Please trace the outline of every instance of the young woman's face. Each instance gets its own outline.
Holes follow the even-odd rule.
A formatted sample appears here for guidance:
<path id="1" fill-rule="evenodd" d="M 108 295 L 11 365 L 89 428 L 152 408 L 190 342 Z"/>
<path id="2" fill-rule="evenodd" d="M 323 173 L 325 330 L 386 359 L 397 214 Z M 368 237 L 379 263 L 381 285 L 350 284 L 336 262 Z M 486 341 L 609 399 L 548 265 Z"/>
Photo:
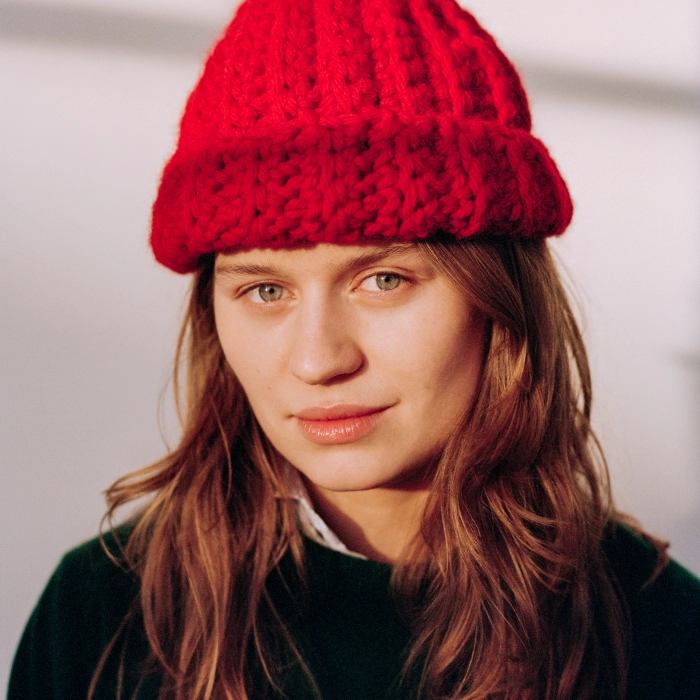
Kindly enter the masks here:
<path id="1" fill-rule="evenodd" d="M 449 435 L 470 406 L 480 374 L 483 350 L 483 322 L 463 293 L 442 273 L 433 270 L 415 246 L 343 246 L 322 244 L 310 249 L 284 250 L 259 249 L 216 257 L 214 303 L 217 330 L 226 358 L 241 383 L 260 426 L 277 450 L 319 488 L 334 491 L 353 491 L 384 487 L 411 487 L 425 465 L 440 452 Z"/>

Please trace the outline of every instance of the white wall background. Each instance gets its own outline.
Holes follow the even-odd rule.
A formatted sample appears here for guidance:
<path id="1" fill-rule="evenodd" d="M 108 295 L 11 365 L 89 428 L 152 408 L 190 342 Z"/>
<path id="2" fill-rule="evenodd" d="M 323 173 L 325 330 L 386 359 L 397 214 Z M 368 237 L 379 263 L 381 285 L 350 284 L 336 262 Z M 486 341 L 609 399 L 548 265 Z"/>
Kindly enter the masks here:
<path id="1" fill-rule="evenodd" d="M 179 113 L 199 71 L 207 37 L 214 37 L 233 12 L 231 0 L 73 0 L 66 16 L 59 0 L 0 2 L 0 559 L 0 682 L 3 686 L 22 626 L 57 560 L 66 549 L 95 534 L 104 508 L 101 493 L 116 477 L 159 457 L 164 451 L 157 420 L 159 397 L 166 382 L 187 280 L 157 268 L 147 246 L 149 212 L 161 166 L 174 145 Z M 597 426 L 608 454 L 618 505 L 636 515 L 648 529 L 673 541 L 672 553 L 700 573 L 700 76 L 700 3 L 693 0 L 473 0 L 468 5 L 525 71 L 537 132 L 550 147 L 572 189 L 577 208 L 573 226 L 556 245 L 582 303 L 594 370 Z M 126 37 L 136 25 L 150 27 L 154 36 Z M 51 21 L 67 17 L 69 31 L 52 30 Z M 190 41 L 178 44 L 179 31 L 190 27 Z M 86 20 L 84 32 L 71 18 Z M 109 26 L 127 27 L 119 36 Z"/>

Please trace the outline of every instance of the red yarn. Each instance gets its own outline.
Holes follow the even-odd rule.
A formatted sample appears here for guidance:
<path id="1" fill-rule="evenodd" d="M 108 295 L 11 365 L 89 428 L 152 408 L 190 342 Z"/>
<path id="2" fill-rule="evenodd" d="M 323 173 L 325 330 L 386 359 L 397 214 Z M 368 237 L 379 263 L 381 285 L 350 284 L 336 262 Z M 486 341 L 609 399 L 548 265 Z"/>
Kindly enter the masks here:
<path id="1" fill-rule="evenodd" d="M 567 188 L 544 145 L 530 134 L 530 115 L 525 94 L 515 69 L 475 19 L 452 0 L 246 0 L 209 58 L 184 112 L 177 149 L 165 168 L 153 212 L 151 243 L 157 260 L 179 273 L 193 271 L 203 253 L 260 247 L 278 248 L 310 243 L 355 243 L 386 239 L 412 241 L 443 232 L 460 239 L 481 233 L 540 237 L 561 234 L 571 220 L 572 207 Z"/>

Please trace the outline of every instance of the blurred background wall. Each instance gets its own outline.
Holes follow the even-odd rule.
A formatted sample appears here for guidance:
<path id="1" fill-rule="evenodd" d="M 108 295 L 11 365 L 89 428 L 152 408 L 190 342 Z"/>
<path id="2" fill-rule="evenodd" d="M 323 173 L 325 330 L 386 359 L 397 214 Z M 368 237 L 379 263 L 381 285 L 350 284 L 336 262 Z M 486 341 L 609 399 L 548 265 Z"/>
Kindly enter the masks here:
<path id="1" fill-rule="evenodd" d="M 225 0 L 55 0 L 0 2 L 0 498 L 0 683 L 3 687 L 22 626 L 62 552 L 96 533 L 104 507 L 101 491 L 120 475 L 160 457 L 165 449 L 157 421 L 159 399 L 167 380 L 187 280 L 157 267 L 147 247 L 149 210 L 162 164 L 173 148 L 179 115 L 209 46 L 228 20 L 236 4 Z M 555 246 L 581 303 L 594 372 L 596 426 L 608 455 L 617 502 L 653 532 L 672 541 L 672 554 L 700 573 L 700 66 L 700 3 L 694 0 L 472 0 L 468 4 L 522 71 L 531 100 L 535 129 L 552 151 L 570 185 L 577 208 L 573 227 Z M 171 439 L 177 435 L 166 400 L 162 422 Z"/>

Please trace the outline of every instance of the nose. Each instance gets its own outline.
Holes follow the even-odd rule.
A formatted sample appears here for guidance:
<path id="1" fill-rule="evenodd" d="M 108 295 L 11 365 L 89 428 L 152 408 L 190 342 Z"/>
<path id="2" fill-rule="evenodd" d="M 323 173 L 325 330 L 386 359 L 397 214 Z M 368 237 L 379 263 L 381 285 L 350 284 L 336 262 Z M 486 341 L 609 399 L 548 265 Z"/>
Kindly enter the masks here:
<path id="1" fill-rule="evenodd" d="M 334 304 L 326 298 L 307 300 L 298 307 L 292 347 L 289 358 L 290 371 L 296 377 L 307 384 L 321 385 L 348 378 L 360 370 L 366 360 L 354 332 L 352 320 L 342 308 L 342 304 Z"/>

